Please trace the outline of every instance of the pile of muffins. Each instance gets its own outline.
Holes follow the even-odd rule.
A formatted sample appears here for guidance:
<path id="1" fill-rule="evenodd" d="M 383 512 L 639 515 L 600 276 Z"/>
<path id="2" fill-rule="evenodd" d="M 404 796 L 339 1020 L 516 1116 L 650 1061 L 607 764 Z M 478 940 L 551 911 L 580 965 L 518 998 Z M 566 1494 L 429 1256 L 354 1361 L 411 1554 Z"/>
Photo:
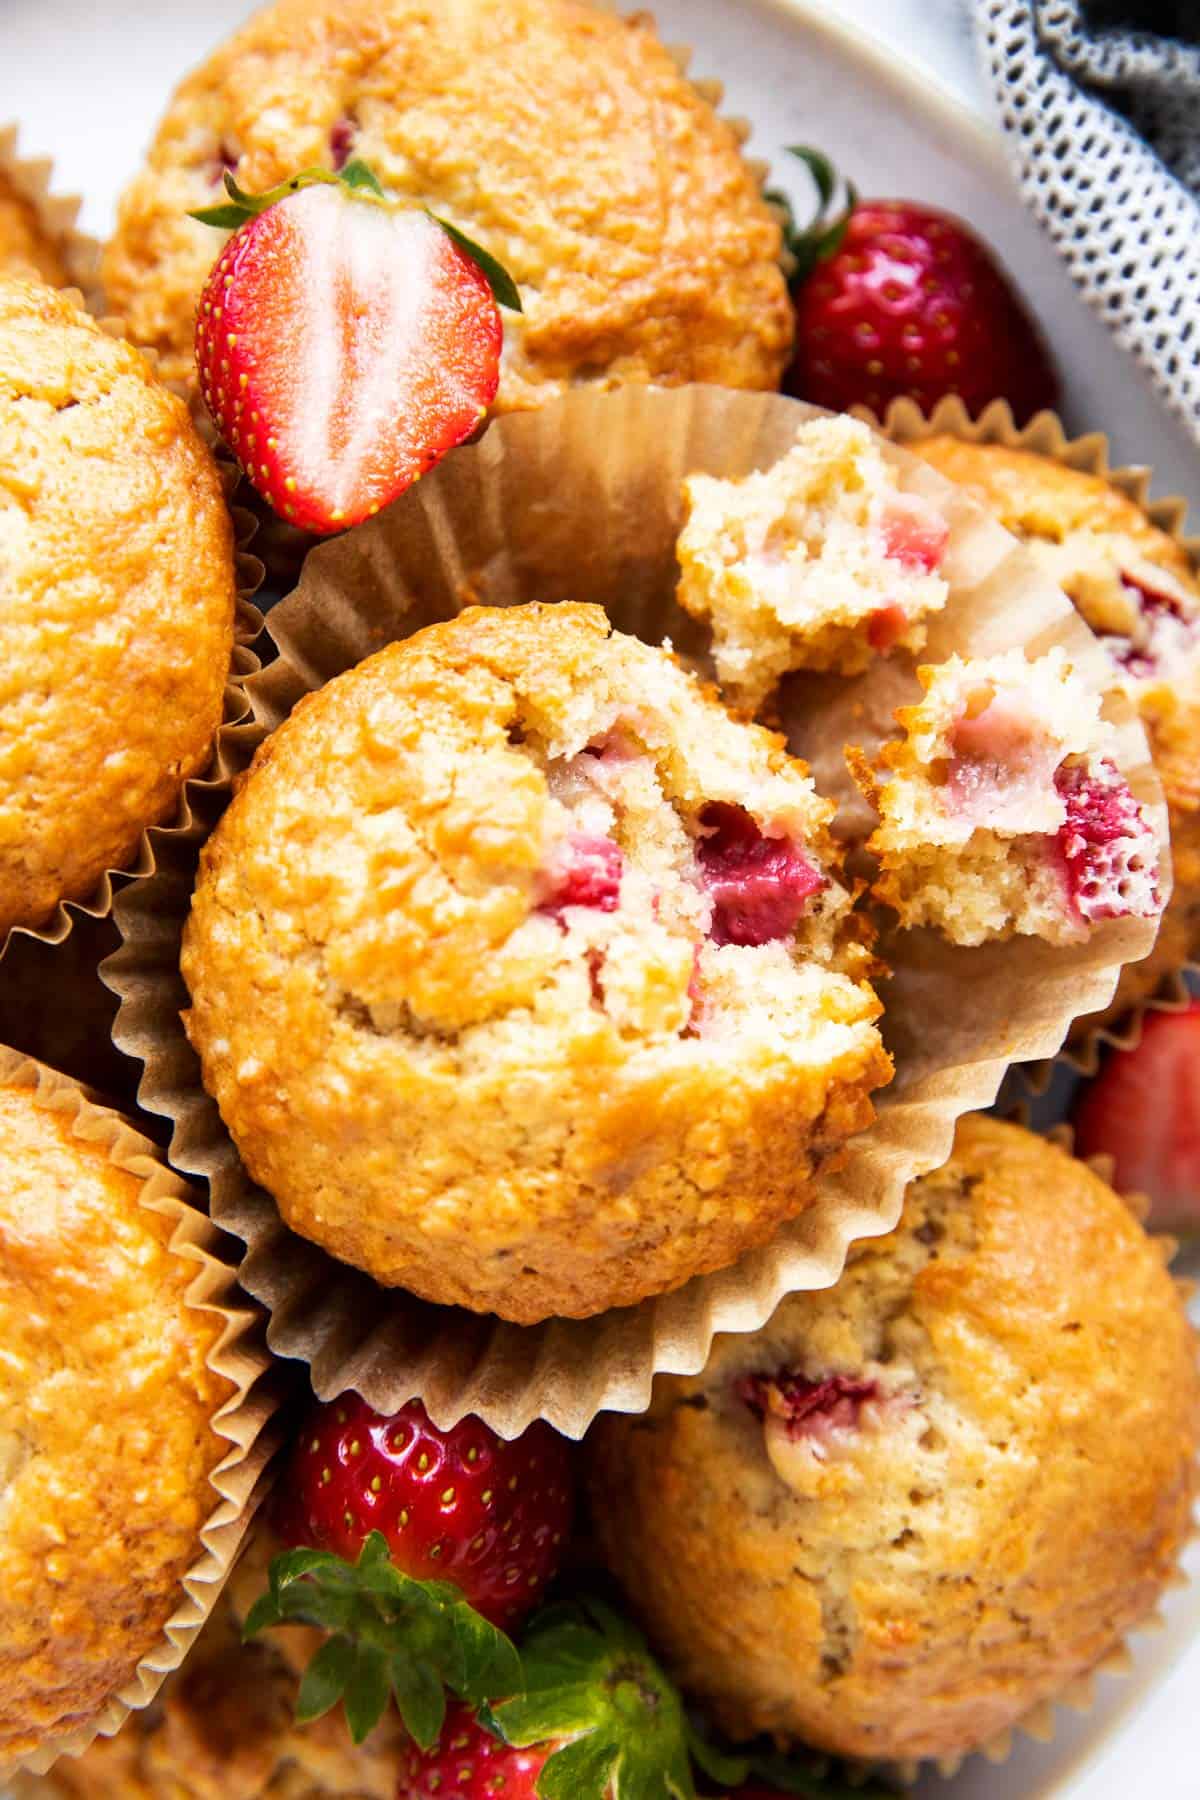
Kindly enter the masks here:
<path id="1" fill-rule="evenodd" d="M 324 625 L 379 645 L 330 677 L 268 628 L 245 655 L 253 571 L 196 393 L 192 321 L 215 241 L 188 213 L 211 202 L 228 170 L 251 191 L 351 155 L 503 256 L 526 303 L 506 339 L 497 414 L 522 414 L 627 384 L 774 391 L 792 346 L 779 221 L 735 132 L 642 16 L 629 22 L 574 0 L 471 0 L 431 33 L 417 0 L 275 0 L 177 89 L 103 255 L 103 306 L 83 303 L 63 235 L 11 156 L 0 173 L 0 992 L 38 948 L 43 1016 L 100 1018 L 98 957 L 73 954 L 89 914 L 120 939 L 136 916 L 142 957 L 108 970 L 147 1051 L 142 1094 L 173 1094 L 173 1119 L 210 1097 L 224 1159 L 270 1218 L 280 1281 L 313 1246 L 467 1363 L 492 1322 L 525 1333 L 547 1396 L 572 1377 L 570 1320 L 638 1345 L 654 1394 L 640 1415 L 603 1412 L 585 1442 L 595 1548 L 683 1691 L 724 1733 L 905 1766 L 988 1748 L 1112 1657 L 1170 1584 L 1192 1525 L 1200 1415 L 1196 1346 L 1166 1245 L 1068 1148 L 947 1102 L 942 1168 L 911 1156 L 904 1202 L 859 1231 L 840 1279 L 718 1337 L 683 1375 L 643 1310 L 813 1221 L 904 1070 L 906 1046 L 889 1034 L 889 963 L 905 941 L 950 970 L 1034 940 L 1048 958 L 1110 953 L 1107 1010 L 1060 1024 L 1079 1054 L 1165 996 L 1200 942 L 1200 579 L 1185 546 L 1107 479 L 1000 415 L 866 422 L 799 409 L 785 454 L 736 476 L 690 467 L 678 488 L 670 585 L 642 633 L 575 597 L 568 543 L 537 598 L 495 606 L 475 580 L 397 633 L 374 628 L 368 587 L 347 585 Z M 82 1091 L 97 1045 L 40 1068 L 14 1033 L 0 1063 L 0 1778 L 21 1770 L 22 1795 L 393 1795 L 399 1721 L 354 1748 L 335 1717 L 297 1728 L 289 1644 L 240 1645 L 281 1391 L 306 1371 L 271 1360 L 259 1311 L 233 1284 L 243 1247 L 209 1218 L 186 1140 L 159 1150 L 121 1123 L 140 1071 L 102 1097 Z M 1014 565 L 1055 591 L 1076 640 L 982 653 L 955 643 L 957 490 L 1025 544 Z M 832 745 L 846 780 L 826 783 L 788 748 L 803 699 L 886 669 L 912 677 L 885 730 Z M 1169 816 L 1169 854 L 1151 782 L 1128 766 L 1140 719 Z M 319 554 L 327 593 L 350 563 L 355 534 Z M 938 996 L 970 1015 L 968 980 Z"/>

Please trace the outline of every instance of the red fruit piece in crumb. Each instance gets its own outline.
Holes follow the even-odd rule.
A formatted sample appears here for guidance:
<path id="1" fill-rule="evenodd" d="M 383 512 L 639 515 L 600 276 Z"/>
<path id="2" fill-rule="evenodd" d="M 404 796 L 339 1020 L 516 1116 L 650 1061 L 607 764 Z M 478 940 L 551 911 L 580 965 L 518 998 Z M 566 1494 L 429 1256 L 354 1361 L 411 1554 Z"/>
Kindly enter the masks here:
<path id="1" fill-rule="evenodd" d="M 1140 1042 L 1131 1050 L 1110 1052 L 1096 1078 L 1085 1087 L 1075 1109 L 1076 1153 L 1081 1156 L 1108 1155 L 1114 1158 L 1113 1183 L 1120 1192 L 1146 1195 L 1151 1203 L 1149 1222 L 1153 1228 L 1184 1234 L 1200 1233 L 1200 1000 L 1195 1000 L 1181 1013 L 1151 1012 L 1144 1017 Z"/>
<path id="2" fill-rule="evenodd" d="M 544 1423 L 535 1423 L 518 1439 L 507 1443 L 472 1416 L 445 1433 L 434 1426 L 418 1401 L 389 1416 L 378 1414 L 354 1393 L 314 1408 L 301 1429 L 277 1493 L 276 1524 L 286 1544 L 328 1550 L 353 1561 L 372 1530 L 384 1534 L 394 1566 L 412 1577 L 452 1581 L 476 1610 L 504 1630 L 512 1630 L 539 1601 L 561 1561 L 571 1525 L 574 1486 L 571 1445 Z"/>
<path id="3" fill-rule="evenodd" d="M 475 430 L 497 393 L 503 327 L 487 274 L 429 214 L 417 207 L 398 207 L 344 184 L 359 165 L 350 164 L 344 177 L 213 208 L 223 224 L 240 210 L 253 209 L 228 241 L 206 282 L 197 312 L 195 350 L 201 392 L 215 425 L 256 488 L 279 515 L 302 530 L 322 534 L 346 528 L 377 512 Z"/>
<path id="4" fill-rule="evenodd" d="M 836 1374 L 812 1380 L 792 1371 L 781 1371 L 772 1376 L 755 1374 L 742 1378 L 737 1385 L 738 1396 L 758 1418 L 780 1421 L 789 1437 L 797 1439 L 822 1435 L 830 1431 L 858 1429 L 863 1406 L 879 1399 L 879 1386 L 875 1380 Z"/>
<path id="5" fill-rule="evenodd" d="M 907 615 L 901 606 L 893 604 L 878 609 L 872 614 L 868 623 L 868 640 L 872 648 L 881 654 L 885 654 L 903 635 L 909 624 Z"/>
<path id="6" fill-rule="evenodd" d="M 1063 764 L 1055 775 L 1055 785 L 1066 807 L 1066 819 L 1057 836 L 1071 905 L 1086 922 L 1133 916 L 1150 917 L 1162 906 L 1156 876 L 1158 852 L 1156 838 L 1129 786 L 1108 759 L 1093 759 L 1089 764 Z"/>
<path id="7" fill-rule="evenodd" d="M 931 574 L 938 568 L 944 556 L 949 538 L 949 526 L 930 504 L 914 496 L 905 496 L 903 500 L 894 502 L 883 518 L 882 525 L 886 555 L 910 569 Z"/>
<path id="8" fill-rule="evenodd" d="M 621 877 L 624 864 L 621 850 L 610 838 L 575 832 L 565 840 L 543 878 L 545 892 L 538 909 L 560 919 L 564 910 L 570 907 L 590 908 L 607 913 L 615 911 L 618 904 Z"/>
<path id="9" fill-rule="evenodd" d="M 697 856 L 702 882 L 713 903 L 710 937 L 717 945 L 759 946 L 791 936 L 811 898 L 825 886 L 825 877 L 796 844 L 784 837 L 767 837 L 746 809 L 727 802 L 710 802 L 699 816 L 702 834 L 697 842 Z"/>
<path id="10" fill-rule="evenodd" d="M 507 1745 L 484 1728 L 468 1706 L 456 1705 L 449 1707 L 441 1736 L 431 1749 L 423 1751 L 409 1739 L 401 1750 L 397 1800 L 461 1800 L 538 1800 L 536 1782 L 555 1745 L 547 1744 L 521 1748 Z"/>

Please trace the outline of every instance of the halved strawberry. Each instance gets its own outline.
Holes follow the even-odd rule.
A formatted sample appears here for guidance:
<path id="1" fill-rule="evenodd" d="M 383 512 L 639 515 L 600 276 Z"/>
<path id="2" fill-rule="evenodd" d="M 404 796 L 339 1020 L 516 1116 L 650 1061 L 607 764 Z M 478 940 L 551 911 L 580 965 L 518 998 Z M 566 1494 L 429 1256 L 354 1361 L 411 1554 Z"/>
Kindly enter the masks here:
<path id="1" fill-rule="evenodd" d="M 1140 1042 L 1132 1050 L 1111 1052 L 1097 1077 L 1086 1087 L 1075 1109 L 1076 1151 L 1082 1157 L 1106 1153 L 1115 1159 L 1114 1184 L 1120 1192 L 1145 1194 L 1151 1201 L 1150 1227 L 1176 1233 L 1200 1232 L 1200 999 L 1180 1013 L 1148 1013 L 1145 1018 Z"/>
<path id="2" fill-rule="evenodd" d="M 263 195 L 246 195 L 227 173 L 228 202 L 193 216 L 224 229 L 236 227 L 206 282 L 197 313 L 195 347 L 201 390 L 214 422 L 258 491 L 281 517 L 309 533 L 337 532 L 377 512 L 477 428 L 497 392 L 503 332 L 497 301 L 520 308 L 516 287 L 492 257 L 423 209 L 390 202 L 363 163 L 350 161 L 339 174 L 309 170 Z"/>

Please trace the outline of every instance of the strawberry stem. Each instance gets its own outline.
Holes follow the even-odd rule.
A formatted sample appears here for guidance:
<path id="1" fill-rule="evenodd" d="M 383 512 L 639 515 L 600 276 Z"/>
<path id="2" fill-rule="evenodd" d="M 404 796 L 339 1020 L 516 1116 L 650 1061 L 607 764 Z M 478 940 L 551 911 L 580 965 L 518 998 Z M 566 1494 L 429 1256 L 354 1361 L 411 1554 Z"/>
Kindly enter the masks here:
<path id="1" fill-rule="evenodd" d="M 269 1588 L 253 1605 L 243 1627 L 244 1640 L 281 1623 L 306 1623 L 332 1634 L 314 1656 L 301 1682 L 296 1715 L 302 1722 L 317 1718 L 342 1701 L 352 1741 L 360 1744 L 378 1722 L 392 1696 L 407 1730 L 423 1749 L 435 1743 L 444 1721 L 446 1689 L 474 1706 L 520 1694 L 524 1687 L 521 1660 L 509 1639 L 471 1607 L 450 1582 L 422 1582 L 402 1574 L 391 1562 L 383 1534 L 371 1532 L 355 1566 L 330 1552 L 299 1548 L 274 1557 L 269 1567 Z"/>
<path id="2" fill-rule="evenodd" d="M 794 209 L 788 196 L 779 190 L 769 189 L 765 197 L 782 212 L 785 243 L 794 261 L 793 283 L 803 282 L 821 262 L 834 255 L 843 242 L 859 197 L 856 187 L 848 181 L 843 183 L 844 198 L 842 208 L 830 217 L 830 211 L 839 183 L 834 165 L 824 153 L 810 146 L 788 146 L 787 153 L 805 164 L 817 190 L 817 209 L 811 220 L 802 228 L 797 225 Z"/>
<path id="3" fill-rule="evenodd" d="M 189 211 L 188 216 L 198 222 L 223 231 L 235 231 L 250 220 L 304 188 L 315 185 L 339 186 L 358 198 L 396 208 L 400 203 L 391 199 L 366 161 L 355 157 L 337 171 L 319 167 L 309 167 L 260 194 L 252 194 L 241 188 L 230 170 L 222 177 L 229 200 L 219 205 Z M 482 272 L 498 305 L 519 314 L 524 311 L 517 283 L 499 260 L 452 223 L 425 208 L 427 214 Z"/>

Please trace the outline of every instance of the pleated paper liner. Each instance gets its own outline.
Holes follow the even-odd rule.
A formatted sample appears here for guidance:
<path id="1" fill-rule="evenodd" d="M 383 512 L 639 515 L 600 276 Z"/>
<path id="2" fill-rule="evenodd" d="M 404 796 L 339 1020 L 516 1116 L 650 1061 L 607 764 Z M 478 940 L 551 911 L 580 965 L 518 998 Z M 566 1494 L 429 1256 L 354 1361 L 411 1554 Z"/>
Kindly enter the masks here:
<path id="1" fill-rule="evenodd" d="M 178 1606 L 165 1625 L 160 1642 L 141 1658 L 134 1673 L 88 1724 L 56 1736 L 19 1761 L 19 1767 L 40 1775 L 61 1755 L 77 1755 L 99 1735 L 111 1736 L 129 1714 L 149 1704 L 167 1674 L 179 1665 L 218 1597 L 268 1483 L 268 1466 L 277 1444 L 278 1377 L 270 1375 L 271 1360 L 262 1341 L 262 1315 L 238 1290 L 235 1270 L 225 1258 L 232 1248 L 206 1216 L 186 1184 L 163 1164 L 152 1144 L 117 1113 L 98 1104 L 75 1082 L 6 1048 L 0 1047 L 0 1083 L 31 1089 L 46 1108 L 67 1118 L 73 1135 L 103 1149 L 112 1163 L 140 1180 L 142 1206 L 175 1221 L 170 1252 L 194 1266 L 196 1274 L 187 1292 L 187 1303 L 199 1313 L 219 1316 L 224 1326 L 207 1360 L 207 1368 L 230 1383 L 230 1393 L 212 1419 L 212 1429 L 230 1448 L 212 1473 L 213 1511 L 200 1532 L 195 1561 L 181 1581 Z"/>
<path id="2" fill-rule="evenodd" d="M 204 772 L 185 781 L 171 817 L 143 832 L 130 858 L 119 868 L 107 870 L 86 898 L 62 902 L 42 927 L 17 927 L 0 936 L 0 1039 L 100 1089 L 127 1105 L 134 1099 L 128 1066 L 111 1048 L 112 999 L 96 975 L 98 963 L 120 943 L 111 916 L 116 891 L 153 875 L 165 845 L 196 841 L 207 829 L 207 796 L 215 790 L 223 794 L 241 760 L 236 745 L 251 715 L 243 683 L 261 664 L 251 646 L 261 633 L 263 617 L 253 602 L 265 571 L 250 547 L 256 520 L 234 498 L 240 472 L 227 457 L 217 456 L 217 466 L 234 527 L 237 599 L 234 648 L 224 694 L 223 718 Z M 102 319 L 102 328 L 114 335 L 124 335 L 118 323 Z"/>
<path id="3" fill-rule="evenodd" d="M 100 250 L 98 241 L 78 230 L 77 222 L 81 204 L 79 197 L 61 195 L 54 190 L 51 158 L 23 158 L 19 151 L 19 127 L 14 123 L 0 125 L 0 176 L 31 207 L 38 227 L 48 241 L 65 278 L 63 285 L 78 289 L 89 309 L 95 311 L 99 303 L 98 269 Z"/>
<path id="4" fill-rule="evenodd" d="M 951 396 L 926 416 L 911 400 L 894 401 L 881 427 L 895 443 L 911 444 L 933 435 L 950 435 L 971 443 L 994 444 L 1035 452 L 1065 467 L 1100 476 L 1140 506 L 1150 520 L 1178 543 L 1200 573 L 1200 537 L 1185 534 L 1187 502 L 1179 497 L 1151 498 L 1152 471 L 1145 466 L 1110 467 L 1107 437 L 1097 431 L 1071 439 L 1054 413 L 1041 412 L 1024 429 L 1017 429 L 1006 401 L 995 401 L 974 421 L 958 398 Z M 1145 1012 L 1153 1010 L 1178 1011 L 1189 1003 L 1185 974 L 1200 974 L 1200 899 L 1181 914 L 1175 933 L 1179 950 L 1162 970 L 1150 973 L 1148 990 L 1135 967 L 1126 972 L 1112 1009 L 1077 1018 L 1059 1059 L 1079 1074 L 1094 1075 L 1104 1047 L 1130 1048 L 1139 1041 Z M 1052 1075 L 1051 1063 L 1023 1070 L 1023 1077 L 1037 1091 L 1044 1091 Z M 880 422 L 865 411 L 862 415 L 879 428 Z M 1200 772 L 1200 742 L 1196 747 L 1197 768 Z"/>
<path id="5" fill-rule="evenodd" d="M 849 1144 L 843 1168 L 823 1178 L 809 1205 L 766 1247 L 669 1295 L 583 1321 L 557 1320 L 529 1329 L 419 1303 L 398 1290 L 385 1291 L 285 1228 L 270 1197 L 249 1182 L 200 1076 L 178 1016 L 187 1002 L 177 962 L 199 845 L 178 841 L 155 875 L 120 896 L 114 914 L 124 942 L 104 973 L 122 1001 L 114 1035 L 120 1048 L 146 1063 L 140 1102 L 169 1121 L 175 1166 L 210 1180 L 212 1216 L 248 1243 L 242 1281 L 271 1311 L 271 1347 L 306 1362 L 322 1399 L 352 1387 L 385 1412 L 418 1394 L 442 1425 L 473 1412 L 509 1436 L 540 1416 L 576 1436 L 600 1410 L 643 1410 L 656 1371 L 698 1371 L 716 1332 L 756 1330 L 785 1293 L 835 1282 L 851 1241 L 892 1228 L 908 1181 L 946 1160 L 958 1116 L 991 1103 L 1009 1062 L 1053 1055 L 1078 1007 L 1107 1004 L 1124 961 L 1144 954 L 1154 927 L 1144 920 L 1108 921 L 1083 945 L 1062 950 L 1028 939 L 958 951 L 928 933 L 899 934 L 886 950 L 897 972 L 883 987 L 885 1037 L 898 1062 L 895 1082 L 880 1095 L 877 1121 Z M 618 627 L 703 657 L 704 637 L 674 604 L 681 477 L 694 470 L 734 476 L 776 461 L 814 410 L 777 395 L 629 387 L 604 394 L 581 390 L 534 413 L 505 416 L 369 524 L 313 552 L 299 587 L 269 618 L 280 658 L 247 684 L 263 732 L 277 725 L 301 696 L 376 649 L 476 600 L 497 604 L 569 598 L 605 604 Z M 902 450 L 887 448 L 908 486 L 936 497 L 949 519 L 951 601 L 934 634 L 931 657 L 1061 645 L 1097 688 L 1108 670 L 1103 654 L 1058 588 L 1040 577 L 1029 555 L 963 494 Z M 912 666 L 886 662 L 850 683 L 829 678 L 790 710 L 793 737 L 827 787 L 849 788 L 840 752 L 849 733 L 870 752 L 890 725 L 892 708 L 917 690 Z M 1163 840 L 1166 880 L 1165 812 L 1140 723 L 1117 699 L 1118 759 Z"/>

